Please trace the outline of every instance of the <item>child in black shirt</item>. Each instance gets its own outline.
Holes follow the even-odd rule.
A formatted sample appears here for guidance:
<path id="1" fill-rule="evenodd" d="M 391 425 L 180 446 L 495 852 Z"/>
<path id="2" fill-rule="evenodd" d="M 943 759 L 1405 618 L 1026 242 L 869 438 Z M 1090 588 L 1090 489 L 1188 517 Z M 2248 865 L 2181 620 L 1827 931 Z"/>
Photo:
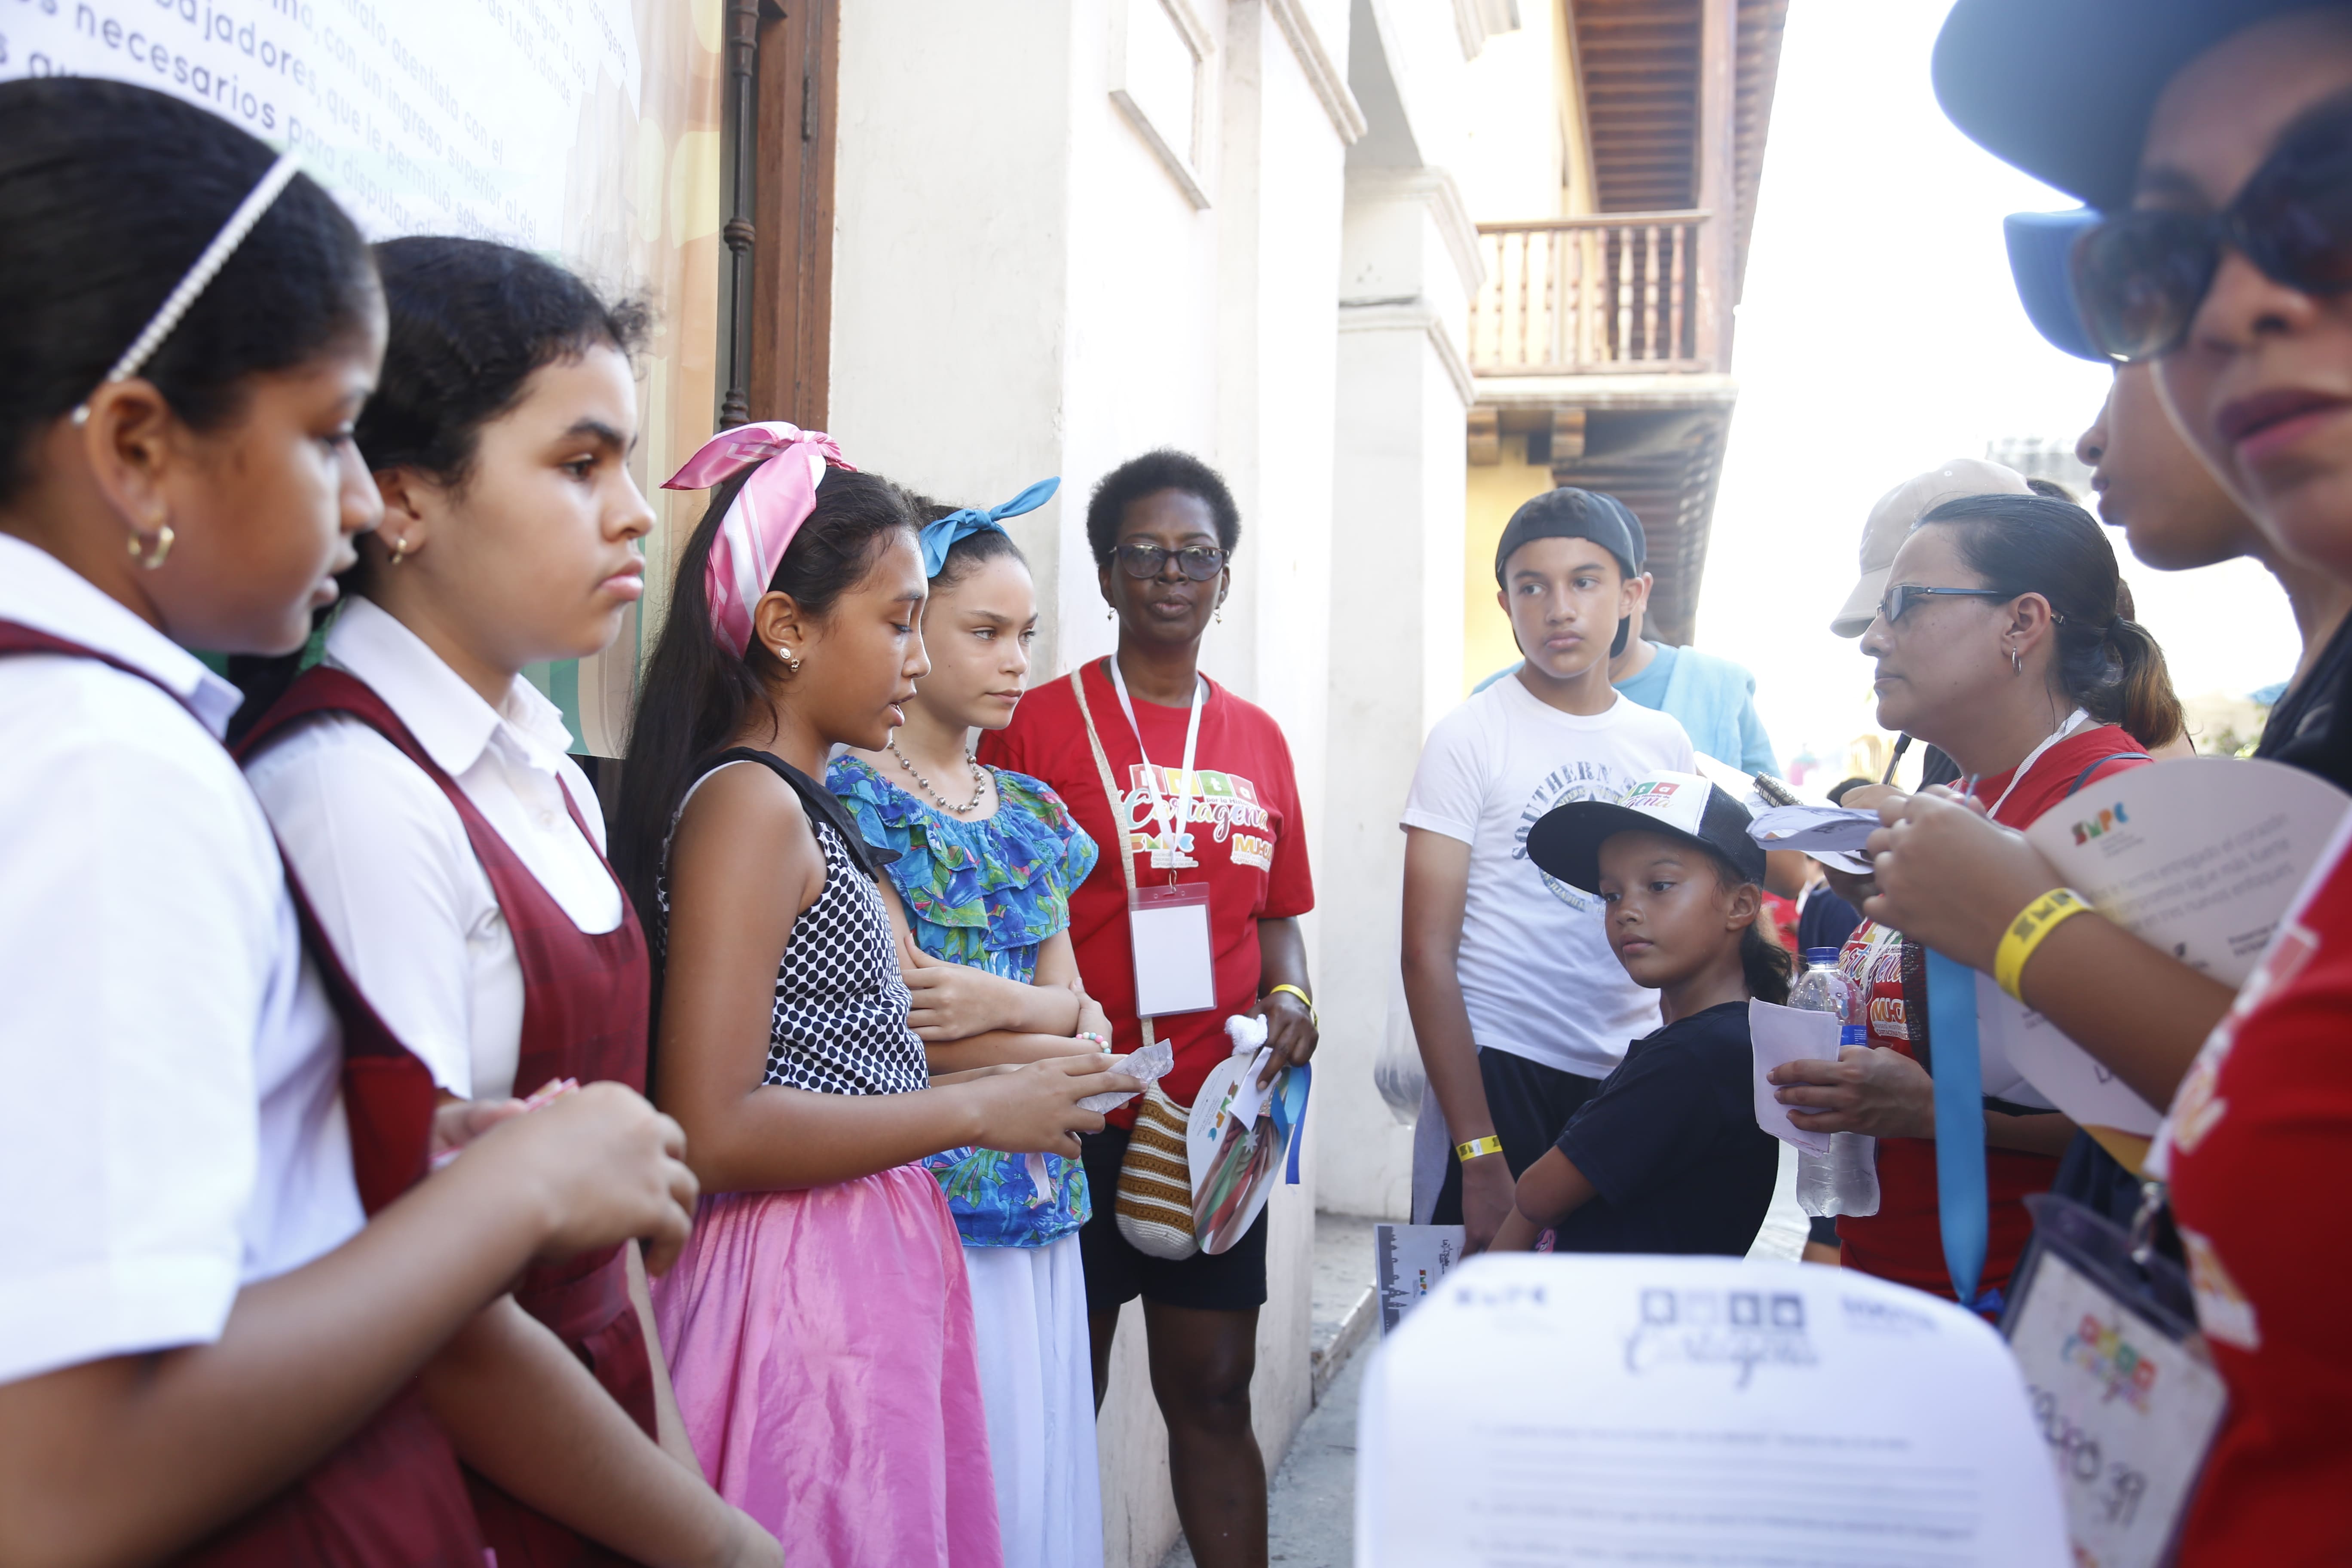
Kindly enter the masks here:
<path id="1" fill-rule="evenodd" d="M 1761 913 L 1764 852 L 1748 835 L 1748 812 L 1725 792 L 1696 775 L 1661 773 L 1635 785 L 1617 803 L 1575 802 L 1549 812 L 1528 835 L 1527 853 L 1545 872 L 1602 898 L 1611 948 L 1636 984 L 1658 990 L 1665 1026 L 1631 1044 L 1622 1061 L 1568 1123 L 1553 1147 L 1523 1173 L 1493 1250 L 1528 1250 L 1550 1228 L 1556 1251 L 1745 1255 L 1762 1224 L 1778 1173 L 1777 1142 L 1755 1121 L 1748 1001 L 1786 1002 L 1792 963 L 1767 934 Z"/>

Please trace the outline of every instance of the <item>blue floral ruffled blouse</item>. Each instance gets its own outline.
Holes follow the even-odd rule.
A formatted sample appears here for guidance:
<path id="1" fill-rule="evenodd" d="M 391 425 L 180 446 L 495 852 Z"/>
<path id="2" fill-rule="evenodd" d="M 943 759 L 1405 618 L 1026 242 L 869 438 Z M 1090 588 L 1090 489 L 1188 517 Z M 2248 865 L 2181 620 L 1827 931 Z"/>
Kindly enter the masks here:
<path id="1" fill-rule="evenodd" d="M 898 852 L 887 870 L 907 908 L 917 943 L 929 954 L 1027 984 L 1034 980 L 1040 945 L 1069 926 L 1069 894 L 1096 866 L 1098 849 L 1050 785 L 1020 773 L 992 768 L 1000 808 L 987 819 L 962 822 L 930 806 L 861 760 L 845 753 L 832 761 L 826 784 L 843 801 L 867 844 Z M 1048 1190 L 1039 1191 L 1022 1155 L 963 1147 L 923 1161 L 940 1184 L 962 1240 L 969 1246 L 1042 1247 L 1076 1232 L 1090 1215 L 1090 1199 L 1081 1164 L 1053 1155 L 1042 1155 Z"/>

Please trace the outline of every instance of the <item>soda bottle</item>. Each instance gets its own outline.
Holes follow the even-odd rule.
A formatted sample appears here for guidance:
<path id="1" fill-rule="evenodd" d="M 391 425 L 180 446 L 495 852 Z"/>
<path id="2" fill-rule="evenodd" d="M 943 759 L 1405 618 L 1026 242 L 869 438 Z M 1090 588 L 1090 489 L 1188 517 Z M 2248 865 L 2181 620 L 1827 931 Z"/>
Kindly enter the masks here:
<path id="1" fill-rule="evenodd" d="M 1875 1215 L 1879 1205 L 1874 1138 L 1865 1134 L 1839 1132 L 1832 1134 L 1832 1150 L 1825 1155 L 1800 1150 L 1797 1196 L 1802 1211 L 1812 1217 Z M 1838 949 L 1820 948 L 1804 952 L 1805 968 L 1790 987 L 1789 1007 L 1829 1013 L 1841 1020 L 1840 1047 L 1867 1044 L 1864 993 L 1845 977 L 1838 966 Z"/>

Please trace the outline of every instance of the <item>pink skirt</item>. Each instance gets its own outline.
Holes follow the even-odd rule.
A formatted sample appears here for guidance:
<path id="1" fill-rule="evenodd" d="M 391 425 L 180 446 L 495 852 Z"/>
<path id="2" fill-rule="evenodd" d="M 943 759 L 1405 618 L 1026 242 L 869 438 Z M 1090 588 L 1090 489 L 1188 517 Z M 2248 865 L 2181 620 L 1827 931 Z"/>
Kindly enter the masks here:
<path id="1" fill-rule="evenodd" d="M 793 1568 L 1003 1568 L 969 1285 L 958 1235 L 935 1177 L 912 1164 L 813 1191 L 708 1194 L 699 1202 L 694 1235 L 679 1262 L 652 1287 L 656 1320 L 687 1433 L 718 1491 L 778 1536 Z"/>

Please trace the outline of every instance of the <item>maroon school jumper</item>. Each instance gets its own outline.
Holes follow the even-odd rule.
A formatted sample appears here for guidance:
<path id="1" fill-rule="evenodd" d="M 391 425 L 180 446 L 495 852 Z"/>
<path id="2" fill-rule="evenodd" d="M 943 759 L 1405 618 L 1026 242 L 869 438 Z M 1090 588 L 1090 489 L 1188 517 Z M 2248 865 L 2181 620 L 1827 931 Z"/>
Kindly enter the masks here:
<path id="1" fill-rule="evenodd" d="M 525 995 L 515 1087 L 524 1094 L 559 1078 L 617 1081 L 644 1091 L 650 1011 L 650 965 L 641 929 L 624 890 L 621 923 L 608 933 L 582 933 L 452 777 L 434 762 L 394 712 L 370 687 L 346 672 L 321 666 L 304 673 L 240 742 L 240 757 L 257 752 L 297 724 L 320 714 L 350 715 L 375 730 L 427 775 L 456 809 L 513 940 Z M 560 1336 L 649 1436 L 657 1436 L 654 1378 L 643 1324 L 628 1295 L 624 1251 L 617 1247 L 528 1273 L 515 1296 L 520 1304 Z M 476 1507 L 500 1568 L 580 1568 L 629 1562 L 523 1504 L 468 1469 Z M 565 801 L 584 838 L 589 835 L 566 791 Z"/>
<path id="2" fill-rule="evenodd" d="M 173 1562 L 194 1568 L 272 1568 L 290 1564 L 356 1568 L 483 1568 L 484 1544 L 455 1456 L 411 1385 L 294 1483 Z M 436 1092 L 427 1068 L 393 1037 L 348 978 L 317 926 L 290 866 L 286 876 L 307 954 L 314 961 L 341 1026 L 343 1097 L 359 1196 L 371 1215 L 399 1196 L 425 1173 Z M 0 621 L 0 655 L 47 654 L 90 658 L 173 692 L 134 665 L 15 622 Z"/>

